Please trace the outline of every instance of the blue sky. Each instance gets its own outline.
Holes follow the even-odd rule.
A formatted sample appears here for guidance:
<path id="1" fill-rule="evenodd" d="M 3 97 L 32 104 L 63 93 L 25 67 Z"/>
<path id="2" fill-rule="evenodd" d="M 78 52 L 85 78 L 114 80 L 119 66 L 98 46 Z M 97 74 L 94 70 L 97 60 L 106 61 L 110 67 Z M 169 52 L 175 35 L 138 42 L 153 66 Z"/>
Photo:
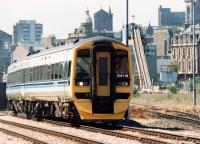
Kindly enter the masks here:
<path id="1" fill-rule="evenodd" d="M 1 7 L 0 10 L 0 29 L 12 34 L 12 29 L 14 24 L 20 19 L 29 19 L 27 20 L 33 19 L 37 20 L 39 23 L 43 23 L 44 27 L 44 37 L 51 34 L 55 34 L 59 38 L 66 38 L 68 33 L 73 32 L 74 28 L 78 28 L 85 14 L 85 11 L 88 7 L 90 11 L 90 15 L 93 16 L 94 12 L 98 11 L 101 7 L 101 3 L 104 10 L 108 11 L 110 4 L 114 17 L 114 30 L 118 31 L 125 22 L 126 21 L 125 16 L 126 0 L 0 0 Z M 132 19 L 131 15 L 135 15 L 135 21 L 140 24 L 144 25 L 148 25 L 149 21 L 150 21 L 152 25 L 157 25 L 158 13 L 158 9 L 159 5 L 163 5 L 163 7 L 170 7 L 174 11 L 185 11 L 185 5 L 184 0 L 129 0 L 130 6 L 129 10 L 130 14 L 129 20 L 133 20 Z"/>

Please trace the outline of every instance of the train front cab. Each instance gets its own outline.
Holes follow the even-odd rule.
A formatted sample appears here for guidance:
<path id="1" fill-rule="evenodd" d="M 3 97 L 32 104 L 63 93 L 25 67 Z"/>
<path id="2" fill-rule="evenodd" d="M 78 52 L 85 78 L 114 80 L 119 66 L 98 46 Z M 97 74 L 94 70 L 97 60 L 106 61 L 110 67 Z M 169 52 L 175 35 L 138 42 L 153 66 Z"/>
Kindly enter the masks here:
<path id="1" fill-rule="evenodd" d="M 99 41 L 101 42 L 88 43 L 79 47 L 75 52 L 75 56 L 74 58 L 76 62 L 74 66 L 74 72 L 75 74 L 73 80 L 74 89 L 73 90 L 74 95 L 73 96 L 74 102 L 81 119 L 84 120 L 98 120 L 102 121 L 107 120 L 119 120 L 123 119 L 128 108 L 129 102 L 132 97 L 132 78 L 131 57 L 129 49 L 123 45 L 115 42 L 109 43 L 111 42 Z"/>

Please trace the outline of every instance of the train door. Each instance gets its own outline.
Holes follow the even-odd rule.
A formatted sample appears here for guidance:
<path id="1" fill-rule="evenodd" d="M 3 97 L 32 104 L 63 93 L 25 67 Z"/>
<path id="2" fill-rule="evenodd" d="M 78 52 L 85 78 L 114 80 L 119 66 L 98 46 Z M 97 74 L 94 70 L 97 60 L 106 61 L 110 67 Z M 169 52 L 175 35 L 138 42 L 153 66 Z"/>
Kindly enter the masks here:
<path id="1" fill-rule="evenodd" d="M 97 96 L 110 96 L 110 67 L 111 57 L 110 59 L 111 55 L 110 52 L 97 52 L 96 55 L 96 80 Z"/>

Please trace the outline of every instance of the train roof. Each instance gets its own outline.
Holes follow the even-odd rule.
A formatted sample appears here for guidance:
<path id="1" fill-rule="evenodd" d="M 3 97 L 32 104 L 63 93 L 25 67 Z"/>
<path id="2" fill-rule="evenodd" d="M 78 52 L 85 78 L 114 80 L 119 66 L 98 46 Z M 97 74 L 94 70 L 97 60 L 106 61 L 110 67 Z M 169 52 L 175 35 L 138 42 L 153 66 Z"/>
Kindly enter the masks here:
<path id="1" fill-rule="evenodd" d="M 86 39 L 84 39 L 80 40 L 75 43 L 69 43 L 65 45 L 60 46 L 51 48 L 47 50 L 41 51 L 41 52 L 30 55 L 24 58 L 23 60 L 15 62 L 13 63 L 17 63 L 27 59 L 29 59 L 40 56 L 53 53 L 60 51 L 72 49 L 76 48 L 82 45 L 83 44 L 87 43 L 92 42 L 107 41 L 114 42 L 121 44 L 125 46 L 125 45 L 118 41 L 114 39 L 106 37 L 98 36 L 99 37 L 94 37 Z"/>

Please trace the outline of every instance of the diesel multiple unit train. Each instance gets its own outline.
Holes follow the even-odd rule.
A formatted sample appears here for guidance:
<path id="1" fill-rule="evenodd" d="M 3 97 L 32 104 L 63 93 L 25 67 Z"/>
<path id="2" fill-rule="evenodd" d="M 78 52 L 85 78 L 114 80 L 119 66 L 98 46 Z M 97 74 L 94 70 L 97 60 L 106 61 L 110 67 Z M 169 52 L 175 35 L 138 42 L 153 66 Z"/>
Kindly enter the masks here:
<path id="1" fill-rule="evenodd" d="M 129 48 L 117 41 L 109 38 L 101 37 L 92 38 L 61 46 L 30 55 L 23 59 L 23 60 L 12 63 L 8 68 L 8 80 L 6 94 L 7 92 L 8 104 L 8 108 L 16 114 L 21 113 L 25 113 L 28 118 L 34 117 L 41 118 L 44 116 L 57 117 L 65 118 L 70 120 L 72 124 L 78 124 L 82 121 L 92 121 L 115 122 L 123 119 L 128 109 L 129 102 L 133 95 L 131 52 Z"/>

